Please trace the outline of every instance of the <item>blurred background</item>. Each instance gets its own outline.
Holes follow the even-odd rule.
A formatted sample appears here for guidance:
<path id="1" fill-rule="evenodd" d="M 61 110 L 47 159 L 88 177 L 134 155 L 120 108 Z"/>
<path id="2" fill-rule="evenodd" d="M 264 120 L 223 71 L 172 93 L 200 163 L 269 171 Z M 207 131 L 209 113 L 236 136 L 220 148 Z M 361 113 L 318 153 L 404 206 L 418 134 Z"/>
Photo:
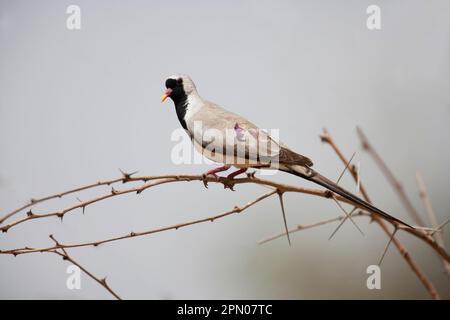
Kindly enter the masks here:
<path id="1" fill-rule="evenodd" d="M 160 104 L 165 79 L 174 73 L 188 73 L 195 81 L 200 95 L 252 120 L 262 128 L 280 128 L 280 139 L 297 151 L 313 159 L 316 169 L 335 180 L 344 167 L 332 150 L 318 139 L 323 127 L 327 127 L 348 158 L 356 151 L 355 162 L 360 161 L 362 178 L 375 204 L 397 217 L 412 222 L 395 193 L 369 156 L 362 151 L 354 128 L 359 124 L 403 185 L 424 220 L 428 221 L 415 180 L 416 171 L 421 171 L 440 223 L 449 218 L 450 108 L 450 1 L 398 1 L 175 1 L 0 1 L 0 211 L 2 215 L 34 198 L 99 180 L 120 177 L 120 168 L 144 175 L 202 173 L 211 167 L 207 165 L 176 165 L 171 162 L 171 134 L 179 125 L 172 103 Z M 216 222 L 104 245 L 96 248 L 72 249 L 69 254 L 99 277 L 107 276 L 110 286 L 126 299 L 272 298 L 277 299 L 361 299 L 429 298 L 429 294 L 394 247 L 389 248 L 381 268 L 381 290 L 366 289 L 366 267 L 377 263 L 389 238 L 365 217 L 356 220 L 367 236 L 363 237 L 348 221 L 330 242 L 328 238 L 336 223 L 292 234 L 292 248 L 284 238 L 260 246 L 257 241 L 284 229 L 277 197 L 269 198 L 244 212 Z M 58 218 L 29 222 L 0 235 L 0 248 L 51 245 L 48 235 L 52 233 L 63 243 L 97 240 L 134 231 L 141 231 L 216 214 L 246 203 L 267 190 L 256 185 L 239 185 L 233 193 L 216 184 L 206 190 L 200 182 L 163 185 L 138 195 L 122 196 L 88 207 L 84 216 L 78 211 L 67 215 L 62 223 Z M 0 299 L 108 299 L 112 297 L 96 283 L 82 274 L 81 290 L 66 289 L 67 263 L 51 253 L 15 257 L 0 255 Z M 285 202 L 289 226 L 308 224 L 342 214 L 334 202 L 301 194 L 286 194 Z M 422 242 L 400 231 L 399 237 L 444 298 L 450 298 L 449 277 L 444 274 L 441 259 Z M 366 8 L 373 3 L 381 7 L 381 30 L 368 30 Z M 81 8 L 81 30 L 68 30 L 66 8 L 74 3 Z M 44 212 L 78 202 L 74 195 L 36 207 L 33 212 Z M 279 173 L 269 179 L 310 187 L 307 182 Z M 341 184 L 354 191 L 354 183 L 347 174 Z M 88 200 L 95 193 L 85 192 L 78 196 Z M 443 235 L 450 248 L 448 232 Z"/>

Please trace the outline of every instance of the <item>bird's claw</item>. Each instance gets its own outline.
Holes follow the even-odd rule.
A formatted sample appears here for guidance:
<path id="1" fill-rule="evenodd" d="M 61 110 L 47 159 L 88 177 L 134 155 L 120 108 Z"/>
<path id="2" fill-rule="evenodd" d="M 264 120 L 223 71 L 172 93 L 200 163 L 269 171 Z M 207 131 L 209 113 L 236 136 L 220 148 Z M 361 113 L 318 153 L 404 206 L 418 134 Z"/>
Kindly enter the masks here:
<path id="1" fill-rule="evenodd" d="M 208 183 L 206 179 L 207 175 L 205 174 L 202 175 L 203 179 L 204 180 L 202 180 L 205 187 L 206 188 L 208 188 Z"/>
<path id="2" fill-rule="evenodd" d="M 224 185 L 224 189 L 225 189 L 229 188 L 231 191 L 235 191 L 234 188 L 235 182 L 234 184 L 232 177 L 231 179 L 227 178 L 226 180 L 222 181 L 223 185 Z"/>
<path id="3" fill-rule="evenodd" d="M 251 179 L 255 178 L 256 171 L 251 171 L 253 172 L 248 172 L 246 173 L 247 177 Z"/>
<path id="4" fill-rule="evenodd" d="M 208 181 L 207 179 L 208 175 L 214 176 L 217 181 L 219 181 L 219 176 L 217 174 L 213 173 L 204 173 L 202 176 L 203 179 L 202 180 L 205 187 L 206 188 L 208 188 Z"/>

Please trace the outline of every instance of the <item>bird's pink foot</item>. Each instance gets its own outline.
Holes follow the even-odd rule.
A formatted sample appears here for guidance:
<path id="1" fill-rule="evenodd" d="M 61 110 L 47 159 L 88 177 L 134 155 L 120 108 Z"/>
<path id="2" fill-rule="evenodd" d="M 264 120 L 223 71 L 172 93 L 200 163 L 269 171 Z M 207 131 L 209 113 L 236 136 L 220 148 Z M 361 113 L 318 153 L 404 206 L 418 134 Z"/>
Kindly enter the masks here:
<path id="1" fill-rule="evenodd" d="M 227 176 L 227 179 L 233 179 L 237 176 L 242 173 L 245 173 L 247 170 L 247 168 L 242 168 L 238 170 L 234 172 L 233 172 Z"/>
<path id="2" fill-rule="evenodd" d="M 227 188 L 228 188 L 233 191 L 234 191 L 234 187 L 235 183 L 234 184 L 233 179 L 237 176 L 242 173 L 245 173 L 247 170 L 247 168 L 242 168 L 228 175 L 226 180 L 223 182 L 225 190 Z"/>
<path id="3" fill-rule="evenodd" d="M 208 188 L 208 185 L 207 176 L 211 175 L 215 177 L 216 181 L 217 181 L 221 178 L 216 174 L 219 172 L 225 171 L 229 169 L 229 166 L 221 166 L 223 167 L 216 168 L 208 171 L 202 175 L 203 177 L 203 182 L 206 188 Z"/>

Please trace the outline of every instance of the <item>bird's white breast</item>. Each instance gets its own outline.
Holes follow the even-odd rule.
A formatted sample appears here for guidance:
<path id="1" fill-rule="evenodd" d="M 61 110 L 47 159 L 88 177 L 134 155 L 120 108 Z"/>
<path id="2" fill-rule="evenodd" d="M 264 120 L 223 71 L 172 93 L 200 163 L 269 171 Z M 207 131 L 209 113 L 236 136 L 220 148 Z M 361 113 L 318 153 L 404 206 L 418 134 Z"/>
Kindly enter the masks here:
<path id="1" fill-rule="evenodd" d="M 187 104 L 185 116 L 184 118 L 187 124 L 188 123 L 189 124 L 195 114 L 201 109 L 204 104 L 204 103 L 200 96 L 196 94 L 189 94 L 187 98 Z"/>

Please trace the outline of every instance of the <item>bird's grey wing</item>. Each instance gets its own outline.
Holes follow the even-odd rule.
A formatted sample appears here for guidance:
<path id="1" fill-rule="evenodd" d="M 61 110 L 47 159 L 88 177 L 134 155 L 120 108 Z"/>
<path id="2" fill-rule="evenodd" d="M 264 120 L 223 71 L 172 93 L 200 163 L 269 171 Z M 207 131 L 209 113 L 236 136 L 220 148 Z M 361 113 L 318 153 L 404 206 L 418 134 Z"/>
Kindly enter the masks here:
<path id="1" fill-rule="evenodd" d="M 278 162 L 279 164 L 294 165 L 299 165 L 307 167 L 313 167 L 313 162 L 307 157 L 299 154 L 291 150 L 285 145 L 279 141 L 275 141 L 266 131 L 260 129 L 255 125 L 246 119 L 231 112 L 225 111 L 224 118 L 229 118 L 228 122 L 231 124 L 235 123 L 252 133 L 254 129 L 258 134 L 258 142 L 260 147 L 259 156 L 264 158 L 264 162 Z M 268 146 L 268 150 L 262 150 L 266 146 Z"/>
<path id="2" fill-rule="evenodd" d="M 203 149 L 203 154 L 213 161 L 242 166 L 269 166 L 272 161 L 278 160 L 281 148 L 278 142 L 271 138 L 268 134 L 246 119 L 238 115 L 228 111 L 212 103 L 208 103 L 191 118 L 188 125 L 191 136 L 199 146 L 200 144 Z M 218 160 L 222 156 L 227 157 L 222 161 Z M 245 163 L 235 163 L 243 161 Z"/>

